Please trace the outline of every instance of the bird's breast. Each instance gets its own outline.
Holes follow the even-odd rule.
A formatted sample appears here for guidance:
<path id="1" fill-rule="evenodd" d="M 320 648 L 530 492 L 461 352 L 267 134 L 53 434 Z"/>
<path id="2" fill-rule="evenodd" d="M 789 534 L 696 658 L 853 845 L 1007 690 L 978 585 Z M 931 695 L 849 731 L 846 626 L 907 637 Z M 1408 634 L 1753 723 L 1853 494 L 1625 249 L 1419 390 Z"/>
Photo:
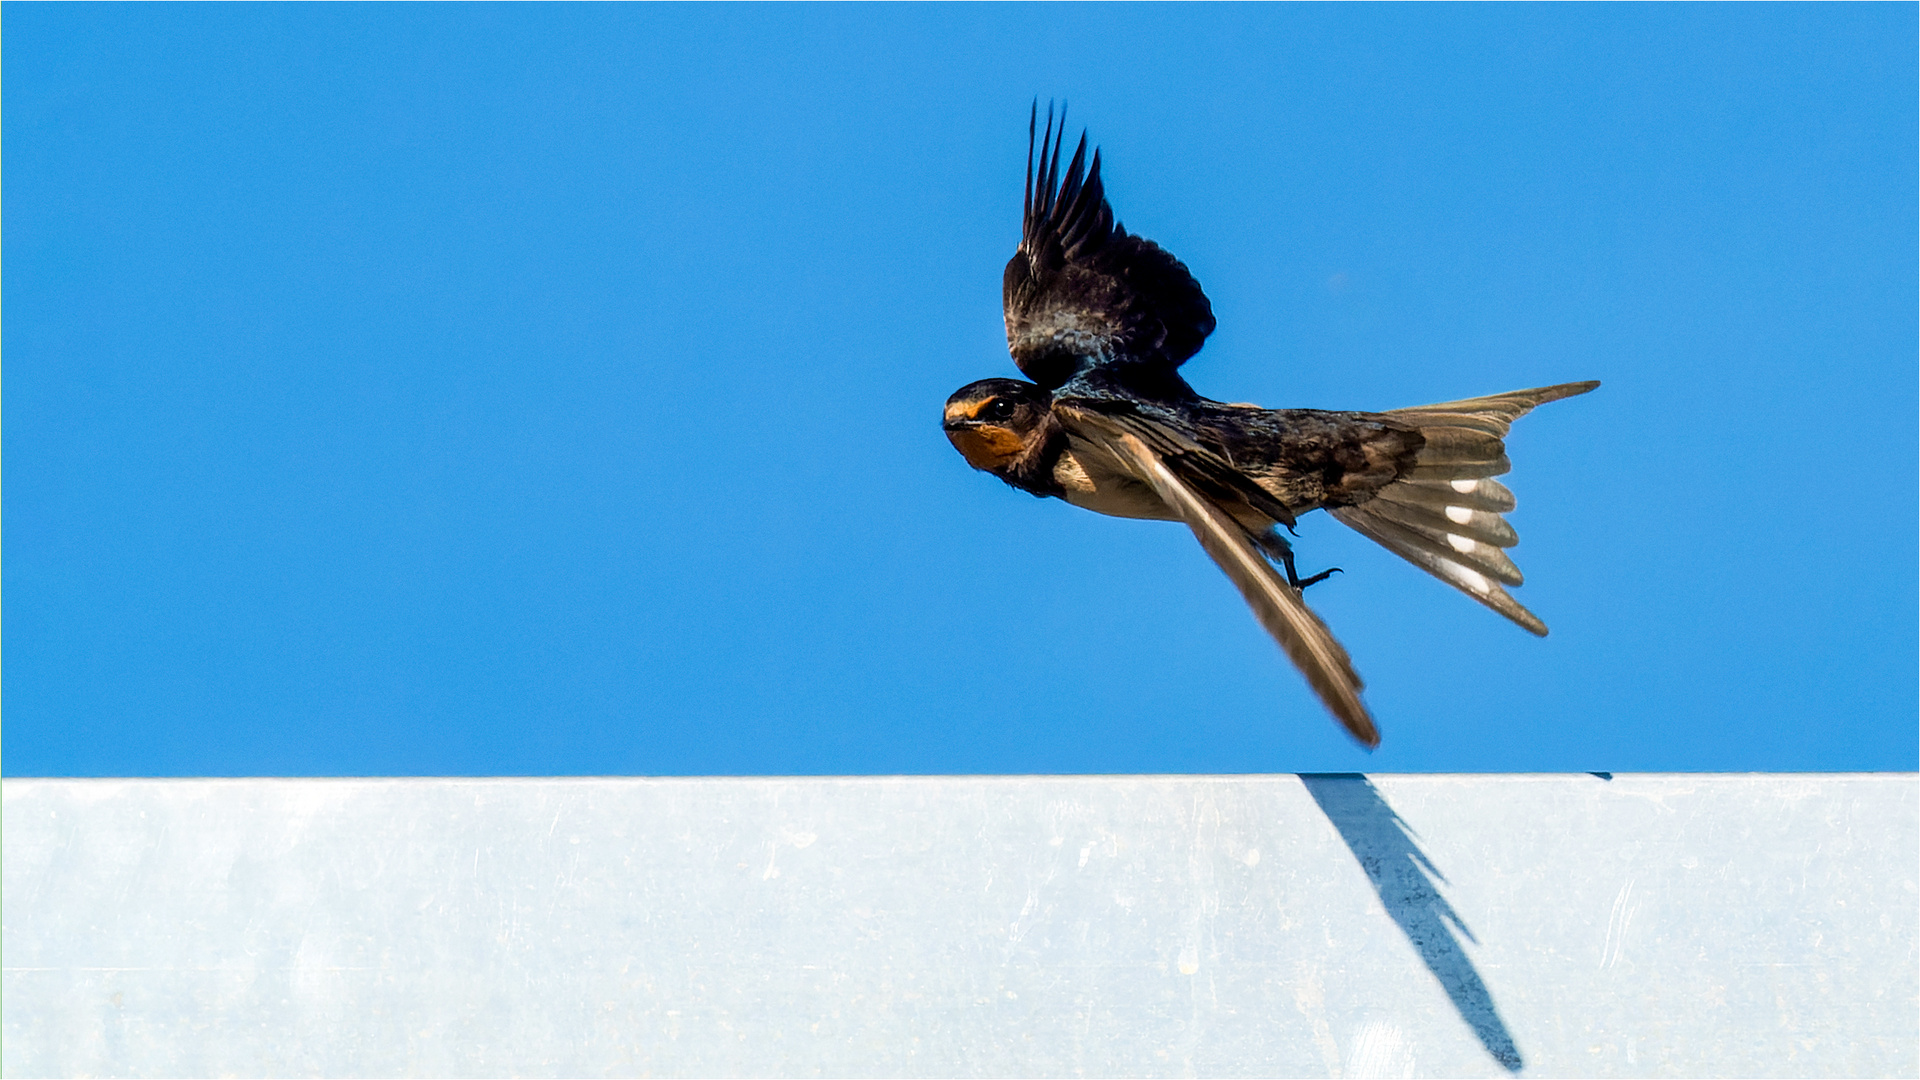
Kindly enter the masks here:
<path id="1" fill-rule="evenodd" d="M 1096 452 L 1089 452 L 1088 445 L 1077 441 L 1062 454 L 1054 467 L 1053 476 L 1066 501 L 1075 506 L 1108 516 L 1155 520 L 1173 520 L 1178 518 L 1161 500 L 1149 485 L 1120 470 L 1112 460 Z"/>

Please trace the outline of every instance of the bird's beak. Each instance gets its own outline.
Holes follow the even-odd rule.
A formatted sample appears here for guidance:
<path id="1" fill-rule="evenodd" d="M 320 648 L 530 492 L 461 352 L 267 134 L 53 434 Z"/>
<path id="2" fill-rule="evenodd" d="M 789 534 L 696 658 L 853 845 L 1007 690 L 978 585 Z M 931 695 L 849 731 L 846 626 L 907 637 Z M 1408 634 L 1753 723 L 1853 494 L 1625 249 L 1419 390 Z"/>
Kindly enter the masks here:
<path id="1" fill-rule="evenodd" d="M 970 408 L 963 405 L 950 405 L 943 411 L 943 429 L 948 432 L 962 431 L 979 427 L 978 413 L 980 405 L 976 404 Z"/>

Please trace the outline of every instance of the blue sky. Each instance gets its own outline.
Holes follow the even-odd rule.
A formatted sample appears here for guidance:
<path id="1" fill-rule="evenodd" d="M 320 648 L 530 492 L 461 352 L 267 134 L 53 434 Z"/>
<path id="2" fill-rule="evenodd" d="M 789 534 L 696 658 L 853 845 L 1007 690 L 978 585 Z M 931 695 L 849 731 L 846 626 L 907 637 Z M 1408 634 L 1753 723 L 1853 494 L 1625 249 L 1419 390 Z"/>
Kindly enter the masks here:
<path id="1" fill-rule="evenodd" d="M 1916 765 L 1916 17 L 1913 5 L 1538 7 L 7 6 L 4 13 L 4 770 L 10 775 L 646 774 L 1913 769 Z M 1594 377 L 1602 390 L 1533 413 L 1511 437 L 1524 601 L 1554 628 L 1538 641 L 1323 516 L 1301 523 L 1302 567 L 1347 569 L 1310 598 L 1356 658 L 1385 741 L 1373 755 L 1347 741 L 1182 527 L 1107 519 L 1014 492 L 966 467 L 938 431 L 940 404 L 961 383 L 1012 372 L 999 323 L 999 273 L 1017 238 L 1027 107 L 1063 98 L 1103 150 L 1120 220 L 1181 256 L 1212 297 L 1220 328 L 1185 371 L 1202 394 L 1279 406 L 1381 409 Z"/>

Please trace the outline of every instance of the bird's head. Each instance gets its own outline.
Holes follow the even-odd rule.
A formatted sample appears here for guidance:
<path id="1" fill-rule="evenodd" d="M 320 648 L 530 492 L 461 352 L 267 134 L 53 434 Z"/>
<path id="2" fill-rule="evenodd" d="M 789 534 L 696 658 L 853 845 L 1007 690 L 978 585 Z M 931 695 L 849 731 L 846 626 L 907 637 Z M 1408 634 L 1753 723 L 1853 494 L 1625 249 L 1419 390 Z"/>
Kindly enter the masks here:
<path id="1" fill-rule="evenodd" d="M 975 382 L 956 391 L 945 404 L 943 427 L 951 442 L 975 469 L 998 473 L 1023 455 L 1031 446 L 1045 438 L 1051 396 L 1037 385 L 1015 379 L 997 378 Z"/>

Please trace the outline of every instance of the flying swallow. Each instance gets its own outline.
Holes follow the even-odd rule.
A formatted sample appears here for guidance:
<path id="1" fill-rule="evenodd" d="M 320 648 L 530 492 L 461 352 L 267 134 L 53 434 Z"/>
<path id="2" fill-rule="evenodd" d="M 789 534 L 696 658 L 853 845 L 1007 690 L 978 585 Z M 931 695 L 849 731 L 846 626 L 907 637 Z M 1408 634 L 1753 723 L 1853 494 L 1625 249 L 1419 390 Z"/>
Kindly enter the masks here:
<path id="1" fill-rule="evenodd" d="M 1502 515 L 1516 505 L 1512 493 L 1494 478 L 1510 469 L 1502 440 L 1515 420 L 1542 403 L 1589 392 L 1599 382 L 1577 382 L 1384 412 L 1267 409 L 1199 397 L 1178 372 L 1216 326 L 1209 300 L 1185 266 L 1158 245 L 1121 227 L 1104 195 L 1097 148 L 1088 164 L 1085 133 L 1068 165 L 1061 167 L 1065 121 L 1039 130 L 1036 103 L 1030 135 L 1021 242 L 1004 270 L 1003 305 L 1010 354 L 1026 379 L 990 378 L 961 387 L 945 404 L 943 430 L 969 464 L 1021 490 L 1112 516 L 1185 522 L 1336 719 L 1362 744 L 1377 747 L 1379 731 L 1361 698 L 1362 682 L 1344 649 L 1303 599 L 1303 590 L 1334 571 L 1299 578 L 1286 535 L 1301 514 L 1321 510 L 1538 636 L 1546 625 L 1506 591 L 1523 579 L 1506 552 L 1518 539 Z"/>

